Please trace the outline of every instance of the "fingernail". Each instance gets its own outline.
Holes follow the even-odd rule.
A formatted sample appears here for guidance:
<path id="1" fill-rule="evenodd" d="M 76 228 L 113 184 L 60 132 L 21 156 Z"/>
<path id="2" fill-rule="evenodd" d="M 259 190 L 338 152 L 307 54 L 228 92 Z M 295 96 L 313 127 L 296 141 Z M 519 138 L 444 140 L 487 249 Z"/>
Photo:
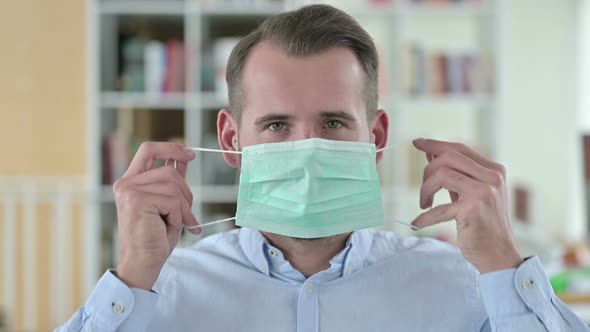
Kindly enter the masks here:
<path id="1" fill-rule="evenodd" d="M 201 227 L 196 227 L 198 228 L 194 228 L 190 230 L 193 234 L 200 234 L 202 230 Z"/>
<path id="2" fill-rule="evenodd" d="M 422 144 L 424 140 L 424 138 L 416 138 L 418 139 L 414 139 L 413 142 L 414 144 L 419 145 L 417 144 Z"/>
<path id="3" fill-rule="evenodd" d="M 197 156 L 196 155 L 195 151 L 194 151 L 189 148 L 185 148 L 186 153 L 193 158 Z"/>

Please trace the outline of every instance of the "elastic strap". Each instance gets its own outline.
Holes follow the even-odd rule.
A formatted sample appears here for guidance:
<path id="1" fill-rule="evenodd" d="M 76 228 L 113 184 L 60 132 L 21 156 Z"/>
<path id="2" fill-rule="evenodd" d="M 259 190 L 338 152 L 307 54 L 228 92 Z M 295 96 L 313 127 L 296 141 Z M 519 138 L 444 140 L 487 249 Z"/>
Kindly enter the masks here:
<path id="1" fill-rule="evenodd" d="M 240 151 L 229 150 L 213 149 L 207 148 L 193 147 L 189 147 L 188 149 L 196 151 L 215 152 L 225 153 L 236 154 L 242 154 L 242 152 Z M 377 150 L 376 152 L 381 152 L 385 150 L 399 147 L 405 144 L 406 143 L 397 143 L 399 144 L 390 145 L 383 148 Z"/>
<path id="2" fill-rule="evenodd" d="M 229 221 L 234 220 L 236 219 L 235 215 L 234 217 L 223 219 L 206 223 L 193 226 L 186 226 L 184 227 L 190 230 L 211 225 L 225 222 Z"/>
<path id="3" fill-rule="evenodd" d="M 388 149 L 397 148 L 406 144 L 407 143 L 397 143 L 399 144 L 395 144 L 384 147 L 380 149 L 376 150 L 376 152 L 381 152 Z"/>
<path id="4" fill-rule="evenodd" d="M 242 152 L 241 151 L 227 150 L 214 149 L 195 147 L 189 147 L 188 149 L 197 151 L 216 152 L 226 153 L 237 154 L 242 154 Z"/>

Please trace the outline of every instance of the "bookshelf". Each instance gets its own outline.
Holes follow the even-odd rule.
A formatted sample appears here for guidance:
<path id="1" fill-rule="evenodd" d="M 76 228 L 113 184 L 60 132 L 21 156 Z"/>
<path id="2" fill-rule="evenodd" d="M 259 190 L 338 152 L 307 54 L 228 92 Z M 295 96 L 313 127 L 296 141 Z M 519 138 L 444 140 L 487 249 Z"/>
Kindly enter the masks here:
<path id="1" fill-rule="evenodd" d="M 93 205 L 88 217 L 90 221 L 86 230 L 86 292 L 90 291 L 105 269 L 116 264 L 116 212 L 111 183 L 122 172 L 140 141 L 147 140 L 179 140 L 191 146 L 217 148 L 215 122 L 218 110 L 228 104 L 223 90 L 219 91 L 215 75 L 219 70 L 215 53 L 224 54 L 236 37 L 245 35 L 266 17 L 297 7 L 301 1 L 287 0 L 254 0 L 255 5 L 239 5 L 240 1 L 156 0 L 91 0 L 89 8 L 89 25 L 90 110 L 89 159 Z M 408 146 L 385 153 L 380 169 L 387 218 L 409 221 L 420 212 L 417 206 L 418 174 L 424 164 L 410 147 L 411 137 L 432 136 L 442 139 L 458 139 L 474 144 L 493 157 L 496 152 L 497 120 L 497 85 L 488 91 L 412 95 L 404 91 L 401 79 L 403 71 L 402 57 L 409 43 L 418 42 L 429 50 L 456 52 L 484 52 L 492 64 L 489 69 L 493 82 L 498 82 L 498 30 L 501 0 L 438 3 L 397 0 L 375 5 L 370 1 L 313 1 L 332 4 L 346 11 L 359 20 L 376 40 L 382 63 L 380 94 L 380 106 L 388 111 L 391 121 L 390 143 L 408 142 Z M 189 167 L 187 177 L 195 196 L 194 211 L 198 220 L 205 222 L 233 216 L 238 189 L 236 172 L 224 163 L 220 154 L 204 152 Z M 179 246 L 189 245 L 203 237 L 226 229 L 232 225 L 222 225 L 205 229 L 200 237 L 184 233 Z M 146 65 L 148 57 L 151 64 L 159 62 L 163 51 L 168 59 L 179 59 L 182 67 L 174 69 Z M 408 234 L 410 230 L 400 226 L 386 224 L 385 228 Z M 151 45 L 157 50 L 149 54 L 136 51 L 155 41 Z M 184 73 L 183 77 L 167 76 L 169 72 Z M 142 76 L 144 84 L 135 85 Z M 138 52 L 143 60 L 135 61 Z"/>
<path id="2" fill-rule="evenodd" d="M 407 147 L 385 152 L 381 165 L 381 176 L 385 186 L 394 186 L 384 191 L 383 199 L 386 206 L 386 218 L 409 221 L 422 212 L 417 205 L 422 169 L 426 164 L 425 158 L 411 147 L 411 139 L 419 137 L 430 137 L 467 143 L 495 160 L 500 157 L 501 114 L 499 108 L 500 74 L 500 40 L 504 6 L 502 0 L 460 1 L 373 1 L 380 2 L 372 7 L 358 5 L 359 1 L 330 1 L 329 3 L 352 13 L 374 38 L 380 53 L 381 71 L 380 104 L 390 115 L 390 144 L 407 143 Z M 466 71 L 471 80 L 469 87 L 447 88 L 442 92 L 432 88 L 433 75 L 428 73 L 429 60 L 436 55 L 446 57 L 447 65 L 455 58 L 467 58 L 475 63 L 475 69 L 467 67 Z M 408 50 L 418 44 L 422 50 L 424 76 L 427 83 L 420 94 L 408 88 L 408 71 L 412 62 L 408 62 Z M 455 235 L 454 223 L 448 223 L 417 232 L 425 236 L 435 236 L 440 232 Z M 403 225 L 387 224 L 383 227 L 404 234 L 414 233 Z M 449 202 L 446 193 L 439 193 L 435 199 L 435 204 Z"/>

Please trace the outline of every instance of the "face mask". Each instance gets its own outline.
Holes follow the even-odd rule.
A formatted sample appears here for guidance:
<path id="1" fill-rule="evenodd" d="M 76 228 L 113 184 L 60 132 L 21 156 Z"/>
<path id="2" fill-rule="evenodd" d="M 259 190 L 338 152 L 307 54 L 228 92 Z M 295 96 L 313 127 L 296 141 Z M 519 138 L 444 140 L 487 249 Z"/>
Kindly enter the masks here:
<path id="1" fill-rule="evenodd" d="M 242 152 L 197 148 L 192 149 L 199 151 L 210 151 L 236 153 L 242 153 L 240 180 L 236 217 L 216 221 L 187 228 L 201 227 L 235 219 L 237 225 L 286 236 L 300 238 L 320 238 L 376 226 L 383 225 L 384 217 L 379 179 L 376 166 L 376 153 L 395 146 L 387 147 L 377 151 L 374 144 L 357 142 L 327 140 L 314 138 L 305 140 L 263 144 L 245 147 Z"/>

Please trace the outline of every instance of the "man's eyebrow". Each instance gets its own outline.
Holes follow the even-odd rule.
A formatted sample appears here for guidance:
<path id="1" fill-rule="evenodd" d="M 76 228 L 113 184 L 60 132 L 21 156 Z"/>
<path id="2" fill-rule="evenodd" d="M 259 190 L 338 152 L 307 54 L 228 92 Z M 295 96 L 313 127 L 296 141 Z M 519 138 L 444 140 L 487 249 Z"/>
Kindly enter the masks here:
<path id="1" fill-rule="evenodd" d="M 272 113 L 274 114 L 268 114 L 263 116 L 259 118 L 255 121 L 255 125 L 259 125 L 266 122 L 273 121 L 282 121 L 287 120 L 292 117 L 291 116 L 284 114 Z"/>
<path id="2" fill-rule="evenodd" d="M 340 118 L 345 119 L 351 121 L 356 121 L 355 117 L 349 113 L 344 111 L 326 111 L 320 113 L 321 117 L 326 118 Z"/>

